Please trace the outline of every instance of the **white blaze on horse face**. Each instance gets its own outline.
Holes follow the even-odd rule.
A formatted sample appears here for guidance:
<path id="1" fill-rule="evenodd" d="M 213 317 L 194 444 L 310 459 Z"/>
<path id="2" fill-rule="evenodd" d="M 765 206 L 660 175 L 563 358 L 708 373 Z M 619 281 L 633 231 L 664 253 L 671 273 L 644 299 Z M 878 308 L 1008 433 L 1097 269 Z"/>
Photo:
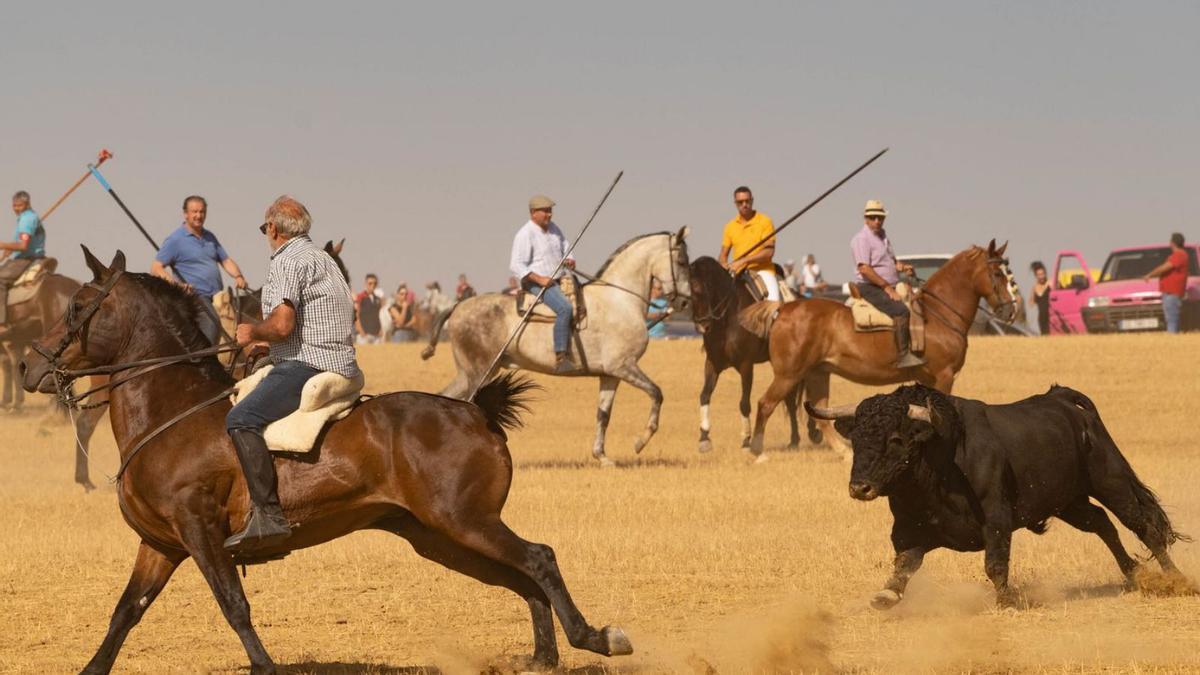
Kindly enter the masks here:
<path id="1" fill-rule="evenodd" d="M 710 430 L 709 405 L 700 405 L 701 415 L 701 421 L 700 426 L 701 430 L 706 432 Z"/>

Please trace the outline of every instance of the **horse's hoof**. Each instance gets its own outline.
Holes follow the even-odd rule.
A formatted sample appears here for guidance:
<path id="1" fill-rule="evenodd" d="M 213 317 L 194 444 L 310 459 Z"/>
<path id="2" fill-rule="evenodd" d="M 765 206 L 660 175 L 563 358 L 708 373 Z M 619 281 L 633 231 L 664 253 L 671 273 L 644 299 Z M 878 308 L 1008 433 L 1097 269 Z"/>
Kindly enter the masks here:
<path id="1" fill-rule="evenodd" d="M 602 631 L 607 647 L 609 656 L 613 656 L 628 655 L 633 653 L 633 648 L 631 643 L 623 630 L 615 626 L 605 626 Z"/>
<path id="2" fill-rule="evenodd" d="M 747 449 L 752 447 L 752 438 L 748 436 L 742 438 L 741 443 L 741 448 Z"/>
<path id="3" fill-rule="evenodd" d="M 764 453 L 756 456 L 753 463 L 757 465 L 763 464 L 769 461 L 769 456 Z"/>
<path id="4" fill-rule="evenodd" d="M 89 480 L 85 479 L 84 481 L 77 481 L 85 491 L 85 494 L 90 492 L 96 489 L 96 486 Z"/>
<path id="5" fill-rule="evenodd" d="M 604 468 L 608 468 L 615 467 L 615 463 L 605 455 L 601 455 L 597 457 L 600 467 Z"/>
<path id="6" fill-rule="evenodd" d="M 713 449 L 713 444 L 709 439 L 705 439 L 700 441 L 698 449 L 698 453 L 710 453 Z"/>
<path id="7" fill-rule="evenodd" d="M 886 610 L 892 608 L 900 601 L 902 596 L 896 591 L 889 589 L 885 589 L 875 593 L 870 602 L 871 607 L 877 610 Z"/>
<path id="8" fill-rule="evenodd" d="M 792 451 L 799 450 L 800 446 L 800 442 L 798 438 L 791 440 L 788 445 L 787 448 Z"/>
<path id="9" fill-rule="evenodd" d="M 748 444 L 745 444 L 741 447 L 755 455 L 761 455 L 764 448 L 764 443 L 762 437 L 753 437 Z"/>
<path id="10" fill-rule="evenodd" d="M 434 348 L 428 346 L 422 350 L 419 357 L 423 360 L 428 360 L 433 356 L 435 352 Z"/>
<path id="11" fill-rule="evenodd" d="M 641 438 L 635 439 L 634 448 L 635 454 L 640 454 L 646 445 L 647 441 Z"/>

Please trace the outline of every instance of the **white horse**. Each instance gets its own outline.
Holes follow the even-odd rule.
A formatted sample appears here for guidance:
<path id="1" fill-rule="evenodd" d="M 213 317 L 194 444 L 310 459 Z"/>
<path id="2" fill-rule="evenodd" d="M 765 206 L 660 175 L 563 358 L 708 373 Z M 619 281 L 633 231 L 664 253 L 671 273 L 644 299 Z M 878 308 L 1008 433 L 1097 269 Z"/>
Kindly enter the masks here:
<path id="1" fill-rule="evenodd" d="M 637 365 L 648 344 L 646 317 L 651 282 L 657 278 L 671 302 L 688 299 L 689 263 L 686 244 L 687 226 L 675 233 L 663 232 L 639 236 L 620 246 L 600 268 L 596 280 L 582 287 L 587 313 L 583 328 L 572 335 L 571 350 L 582 371 L 572 376 L 592 376 L 600 378 L 596 437 L 592 455 L 605 467 L 612 464 L 605 454 L 605 435 L 617 387 L 622 380 L 647 393 L 652 400 L 649 421 L 633 447 L 639 454 L 657 430 L 663 396 L 661 390 Z M 441 394 L 462 399 L 478 385 L 489 365 L 521 320 L 512 297 L 493 292 L 464 300 L 434 326 L 429 347 L 422 353 L 422 359 L 433 356 L 444 322 L 447 326 L 457 369 L 456 377 Z M 554 375 L 555 362 L 552 338 L 552 323 L 532 322 L 526 325 L 502 356 L 498 365 Z"/>

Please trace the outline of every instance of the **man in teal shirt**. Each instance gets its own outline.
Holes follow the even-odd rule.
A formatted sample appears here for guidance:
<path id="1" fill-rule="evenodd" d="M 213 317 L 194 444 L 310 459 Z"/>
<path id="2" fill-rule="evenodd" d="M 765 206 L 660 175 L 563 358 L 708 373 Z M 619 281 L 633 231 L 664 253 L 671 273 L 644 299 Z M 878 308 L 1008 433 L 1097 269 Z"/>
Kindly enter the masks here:
<path id="1" fill-rule="evenodd" d="M 13 211 L 17 216 L 17 226 L 13 242 L 0 242 L 0 310 L 0 326 L 7 324 L 7 303 L 8 289 L 29 267 L 34 261 L 45 256 L 45 232 L 37 213 L 33 211 L 30 205 L 31 200 L 29 194 L 22 190 L 14 194 L 12 200 Z"/>

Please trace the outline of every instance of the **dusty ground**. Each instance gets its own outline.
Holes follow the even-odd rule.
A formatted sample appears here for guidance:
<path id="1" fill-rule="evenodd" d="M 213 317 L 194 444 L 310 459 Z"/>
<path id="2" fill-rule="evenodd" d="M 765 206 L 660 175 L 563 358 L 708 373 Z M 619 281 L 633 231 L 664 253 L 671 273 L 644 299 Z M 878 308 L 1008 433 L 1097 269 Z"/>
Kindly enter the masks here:
<path id="1" fill-rule="evenodd" d="M 588 459 L 594 424 L 595 380 L 551 380 L 511 445 L 517 469 L 505 518 L 521 535 L 554 546 L 573 596 L 593 625 L 621 624 L 633 639 L 636 655 L 611 660 L 572 650 L 559 635 L 565 666 L 583 672 L 764 672 L 812 669 L 848 672 L 1200 672 L 1200 598 L 1153 598 L 1121 591 L 1119 571 L 1098 539 L 1056 522 L 1045 536 L 1015 535 L 1014 580 L 1034 602 L 1022 611 L 994 610 L 979 554 L 931 553 L 901 606 L 884 614 L 868 608 L 866 599 L 885 580 L 890 560 L 886 503 L 855 503 L 846 496 L 847 466 L 831 451 L 772 452 L 771 462 L 753 466 L 739 449 L 734 376 L 728 372 L 713 401 L 715 453 L 695 453 L 701 362 L 698 342 L 653 344 L 642 365 L 667 393 L 662 430 L 639 460 L 629 448 L 645 420 L 647 401 L 639 391 L 620 389 L 610 435 L 610 452 L 621 468 L 601 471 Z M 362 533 L 253 569 L 245 581 L 260 634 L 273 657 L 292 672 L 477 672 L 504 657 L 531 651 L 531 635 L 525 604 L 510 594 L 449 573 L 415 555 L 404 542 L 381 533 Z M 61 424 L 39 435 L 40 411 L 0 419 L 0 672 L 65 672 L 82 668 L 98 645 L 131 566 L 136 539 L 121 519 L 110 484 L 88 495 L 71 483 L 71 435 Z M 1196 406 L 1200 336 L 1144 336 L 974 340 L 955 393 L 996 402 L 1020 398 L 1059 382 L 1081 389 L 1095 400 L 1115 438 L 1144 480 L 1157 490 L 1181 530 L 1200 535 L 1200 409 Z M 186 562 L 126 643 L 116 672 L 244 672 L 247 660 L 193 564 Z M 379 346 L 362 352 L 370 390 L 438 389 L 452 374 L 447 349 L 429 363 L 418 361 L 416 346 Z M 106 424 L 97 432 L 92 477 L 101 484 L 118 462 Z M 1200 576 L 1200 544 L 1180 544 L 1174 555 L 1184 571 Z M 854 401 L 869 390 L 835 380 L 834 403 Z M 777 413 L 768 438 L 775 447 L 784 442 L 786 425 Z M 1130 549 L 1145 552 L 1130 534 L 1121 532 Z M 761 367 L 757 393 L 771 376 Z"/>

